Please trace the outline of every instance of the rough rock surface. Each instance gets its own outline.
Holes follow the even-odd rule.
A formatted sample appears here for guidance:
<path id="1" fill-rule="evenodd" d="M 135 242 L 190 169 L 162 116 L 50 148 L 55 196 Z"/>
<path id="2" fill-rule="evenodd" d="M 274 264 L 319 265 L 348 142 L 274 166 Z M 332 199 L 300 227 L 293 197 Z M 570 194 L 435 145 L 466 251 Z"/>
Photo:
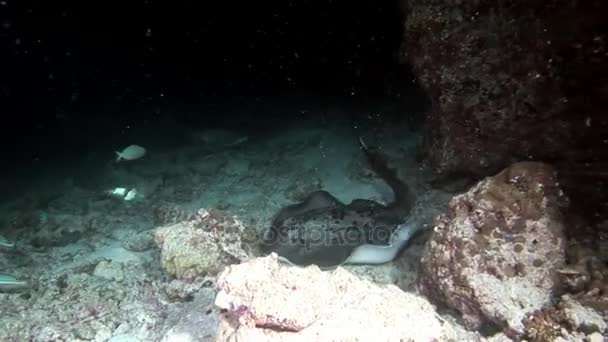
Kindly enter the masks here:
<path id="1" fill-rule="evenodd" d="M 566 295 L 560 299 L 559 307 L 563 312 L 569 324 L 573 329 L 587 333 L 592 333 L 597 332 L 602 333 L 606 333 L 608 328 L 608 324 L 604 321 L 602 317 L 598 312 L 591 308 L 583 306 L 580 302 L 570 296 Z"/>
<path id="2" fill-rule="evenodd" d="M 245 245 L 241 239 L 244 235 L 245 229 L 241 222 L 214 209 L 200 209 L 191 220 L 178 223 L 173 225 L 160 227 L 154 231 L 155 242 L 161 250 L 161 266 L 167 272 L 183 280 L 192 280 L 197 277 L 219 272 L 227 265 L 248 259 L 248 254 L 245 250 Z"/>
<path id="3" fill-rule="evenodd" d="M 174 224 L 180 222 L 190 219 L 193 216 L 177 204 L 168 202 L 161 203 L 153 209 L 153 221 L 156 226 L 161 226 L 170 224 Z"/>
<path id="4" fill-rule="evenodd" d="M 214 305 L 214 301 L 216 293 L 214 289 L 208 288 L 198 292 L 195 300 L 187 305 L 181 313 L 180 317 L 176 319 L 177 323 L 169 329 L 160 342 L 184 342 L 189 341 L 208 342 L 217 341 L 216 337 L 216 332 L 218 327 L 220 314 L 218 309 Z"/>
<path id="5" fill-rule="evenodd" d="M 420 290 L 431 298 L 439 300 L 461 313 L 468 328 L 477 329 L 485 322 L 492 322 L 510 332 L 523 333 L 522 319 L 528 314 L 550 303 L 556 284 L 556 271 L 564 265 L 565 261 L 563 224 L 560 206 L 563 199 L 552 168 L 545 164 L 533 162 L 524 162 L 515 164 L 496 175 L 480 182 L 466 193 L 456 196 L 450 201 L 448 211 L 436 219 L 433 235 L 425 248 L 421 263 Z"/>
<path id="6" fill-rule="evenodd" d="M 433 107 L 427 119 L 425 147 L 429 159 L 438 171 L 448 173 L 461 172 L 485 176 L 498 171 L 515 161 L 537 159 L 589 161 L 594 157 L 606 158 L 605 134 L 608 124 L 605 112 L 608 87 L 607 41 L 608 24 L 603 16 L 608 10 L 606 1 L 526 0 L 499 2 L 491 0 L 467 1 L 433 0 L 404 0 L 405 30 L 401 53 L 403 61 L 412 65 L 419 82 L 432 99 Z"/>
<path id="7" fill-rule="evenodd" d="M 584 305 L 570 295 L 563 295 L 555 305 L 545 307 L 526 317 L 524 324 L 526 328 L 526 334 L 524 338 L 531 341 L 594 341 L 598 333 L 601 337 L 606 334 L 607 325 L 601 314 L 595 310 Z M 599 341 L 603 341 L 600 337 Z"/>
<path id="8" fill-rule="evenodd" d="M 358 278 L 342 268 L 329 272 L 322 272 L 315 266 L 301 268 L 279 264 L 276 254 L 267 257 L 254 259 L 243 264 L 229 266 L 218 278 L 218 294 L 215 304 L 227 312 L 221 318 L 219 335 L 223 340 L 246 341 L 382 341 L 429 341 L 444 337 L 445 328 L 435 314 L 433 306 L 426 300 L 413 294 L 403 292 L 393 285 L 380 286 Z"/>
<path id="9" fill-rule="evenodd" d="M 602 260 L 601 250 L 600 253 L 589 246 L 589 242 L 579 238 L 586 236 L 586 232 L 589 228 L 585 229 L 579 226 L 571 226 L 569 230 L 584 233 L 580 235 L 569 236 L 566 257 L 568 264 L 563 268 L 559 270 L 560 282 L 564 291 L 572 295 L 577 300 L 584 305 L 588 307 L 608 314 L 608 265 Z"/>

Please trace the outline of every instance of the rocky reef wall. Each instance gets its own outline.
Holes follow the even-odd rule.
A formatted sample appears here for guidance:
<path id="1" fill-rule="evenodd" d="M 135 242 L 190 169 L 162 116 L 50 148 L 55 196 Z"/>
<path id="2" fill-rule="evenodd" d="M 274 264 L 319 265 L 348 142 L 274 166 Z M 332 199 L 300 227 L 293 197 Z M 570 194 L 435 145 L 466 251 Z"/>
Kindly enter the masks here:
<path id="1" fill-rule="evenodd" d="M 608 24 L 602 17 L 608 10 L 607 2 L 559 0 L 548 1 L 438 0 L 406 0 L 401 4 L 405 13 L 404 36 L 400 54 L 403 62 L 411 65 L 421 85 L 431 97 L 434 105 L 427 119 L 424 149 L 427 157 L 438 173 L 465 173 L 484 176 L 494 173 L 516 161 L 531 160 L 579 162 L 605 157 L 608 144 L 602 134 L 608 131 L 608 120 L 605 115 L 608 90 L 607 38 Z"/>
<path id="2" fill-rule="evenodd" d="M 579 216 L 594 217 L 597 224 L 608 219 L 608 129 L 608 23 L 603 16 L 608 10 L 608 1 L 553 0 L 549 1 L 533 0 L 496 1 L 492 0 L 401 0 L 405 20 L 404 32 L 400 53 L 401 62 L 411 67 L 420 85 L 430 97 L 433 105 L 426 117 L 421 155 L 442 179 L 449 179 L 455 175 L 463 175 L 477 179 L 494 174 L 517 161 L 540 161 L 549 163 L 558 169 L 560 185 L 572 200 L 572 208 Z"/>

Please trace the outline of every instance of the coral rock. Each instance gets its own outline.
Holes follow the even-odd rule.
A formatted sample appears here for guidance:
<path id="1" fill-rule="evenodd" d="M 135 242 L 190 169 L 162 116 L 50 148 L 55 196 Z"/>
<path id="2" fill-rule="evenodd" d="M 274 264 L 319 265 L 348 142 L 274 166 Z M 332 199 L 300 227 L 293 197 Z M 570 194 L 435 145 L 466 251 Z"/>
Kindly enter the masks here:
<path id="1" fill-rule="evenodd" d="M 403 292 L 393 285 L 380 286 L 358 278 L 341 267 L 331 272 L 323 272 L 316 266 L 300 268 L 280 264 L 275 253 L 267 257 L 254 259 L 244 264 L 229 266 L 218 278 L 219 291 L 215 304 L 225 310 L 220 323 L 220 336 L 231 336 L 233 340 L 254 341 L 258 340 L 271 341 L 428 341 L 442 338 L 445 332 L 430 303 L 418 296 Z"/>
<path id="2" fill-rule="evenodd" d="M 439 300 L 460 312 L 468 328 L 477 329 L 485 322 L 492 322 L 509 331 L 521 334 L 524 328 L 521 322 L 529 314 L 550 303 L 556 284 L 556 271 L 565 264 L 565 240 L 560 206 L 563 198 L 555 178 L 555 171 L 545 163 L 523 162 L 515 164 L 496 175 L 480 182 L 466 193 L 456 196 L 450 201 L 447 213 L 439 216 L 436 220 L 433 234 L 425 249 L 421 263 L 421 274 L 418 285 L 421 291 Z"/>
<path id="3" fill-rule="evenodd" d="M 244 228 L 241 222 L 214 209 L 200 209 L 191 220 L 168 226 L 158 227 L 154 232 L 154 238 L 157 245 L 161 250 L 161 266 L 167 272 L 183 280 L 192 280 L 199 276 L 217 273 L 227 265 L 235 263 L 248 259 L 248 255 L 243 248 L 241 238 L 244 232 Z"/>
<path id="4" fill-rule="evenodd" d="M 160 226 L 170 224 L 174 224 L 191 218 L 192 216 L 187 211 L 183 209 L 178 205 L 173 203 L 168 203 L 166 202 L 161 204 L 154 208 L 153 213 L 153 221 L 156 226 Z"/>
<path id="5" fill-rule="evenodd" d="M 591 308 L 583 306 L 579 301 L 569 295 L 565 295 L 560 299 L 559 307 L 563 312 L 566 319 L 571 327 L 578 331 L 581 331 L 585 333 L 590 334 L 595 332 L 604 333 L 608 332 L 608 325 L 597 311 Z"/>

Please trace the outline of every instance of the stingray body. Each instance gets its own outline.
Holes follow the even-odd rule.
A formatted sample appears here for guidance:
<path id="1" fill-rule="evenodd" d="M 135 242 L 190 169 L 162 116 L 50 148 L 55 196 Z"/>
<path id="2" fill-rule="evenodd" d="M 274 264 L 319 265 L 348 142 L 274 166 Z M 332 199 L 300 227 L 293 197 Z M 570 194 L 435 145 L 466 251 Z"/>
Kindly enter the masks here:
<path id="1" fill-rule="evenodd" d="M 395 195 L 392 203 L 385 205 L 366 199 L 356 199 L 348 204 L 343 203 L 326 191 L 314 191 L 302 202 L 282 208 L 274 218 L 262 241 L 261 248 L 267 253 L 275 252 L 283 259 L 290 263 L 302 266 L 314 264 L 322 268 L 331 268 L 347 262 L 353 253 L 362 246 L 389 247 L 397 227 L 404 222 L 415 200 L 407 185 L 400 180 L 379 153 L 369 149 L 362 143 L 363 150 L 371 167 L 392 189 Z"/>

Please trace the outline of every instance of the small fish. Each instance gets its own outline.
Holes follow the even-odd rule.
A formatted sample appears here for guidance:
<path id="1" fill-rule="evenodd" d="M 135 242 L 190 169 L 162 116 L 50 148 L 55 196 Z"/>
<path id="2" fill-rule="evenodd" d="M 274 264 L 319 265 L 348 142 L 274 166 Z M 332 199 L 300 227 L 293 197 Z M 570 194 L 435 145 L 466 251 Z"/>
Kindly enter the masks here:
<path id="1" fill-rule="evenodd" d="M 1 235 L 0 236 L 0 247 L 5 248 L 13 248 L 15 245 L 15 243 L 7 239 Z"/>
<path id="2" fill-rule="evenodd" d="M 28 286 L 27 282 L 25 281 L 16 279 L 13 275 L 5 273 L 0 273 L 0 290 L 16 290 L 24 288 Z"/>
<path id="3" fill-rule="evenodd" d="M 239 145 L 248 141 L 248 136 L 244 136 L 237 139 L 233 142 L 227 145 L 229 147 L 235 146 Z"/>
<path id="4" fill-rule="evenodd" d="M 116 161 L 117 162 L 121 161 L 122 160 L 128 160 L 126 161 L 135 160 L 141 158 L 146 154 L 146 149 L 140 146 L 136 145 L 131 145 L 127 147 L 121 152 L 117 151 L 115 152 L 117 156 Z"/>
<path id="5" fill-rule="evenodd" d="M 109 190 L 106 192 L 107 194 L 123 198 L 127 193 L 127 189 L 122 187 L 118 187 L 111 190 Z"/>
<path id="6" fill-rule="evenodd" d="M 124 199 L 125 201 L 129 201 L 134 200 L 138 193 L 136 189 L 131 189 L 124 197 Z"/>
<path id="7" fill-rule="evenodd" d="M 127 188 L 119 187 L 113 189 L 105 191 L 105 194 L 109 195 L 122 199 L 126 201 L 130 201 L 134 199 L 139 195 L 138 191 L 134 188 L 130 189 L 132 190 L 127 191 Z"/>

